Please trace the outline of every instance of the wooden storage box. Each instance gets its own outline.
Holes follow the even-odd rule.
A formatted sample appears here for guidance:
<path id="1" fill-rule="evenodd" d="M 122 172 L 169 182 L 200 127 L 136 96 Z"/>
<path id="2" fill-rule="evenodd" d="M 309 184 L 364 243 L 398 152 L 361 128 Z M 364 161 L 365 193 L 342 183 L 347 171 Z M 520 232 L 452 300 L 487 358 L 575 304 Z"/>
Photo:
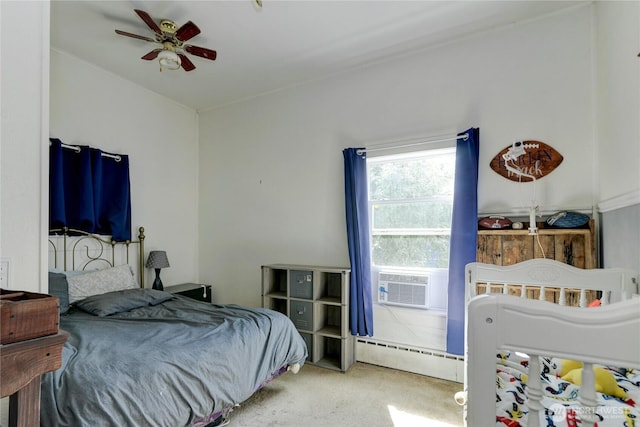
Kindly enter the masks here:
<path id="1" fill-rule="evenodd" d="M 57 297 L 51 295 L 20 291 L 14 291 L 0 289 L 0 344 L 6 344 L 57 334 L 59 326 L 59 301 Z"/>

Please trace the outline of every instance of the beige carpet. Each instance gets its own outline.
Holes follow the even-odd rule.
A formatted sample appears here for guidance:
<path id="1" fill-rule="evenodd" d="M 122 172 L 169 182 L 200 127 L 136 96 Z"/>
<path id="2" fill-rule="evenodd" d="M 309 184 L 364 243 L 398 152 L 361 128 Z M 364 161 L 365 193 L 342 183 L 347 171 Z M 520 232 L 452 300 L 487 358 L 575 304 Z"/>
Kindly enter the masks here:
<path id="1" fill-rule="evenodd" d="M 462 389 L 462 384 L 356 362 L 346 374 L 306 364 L 297 375 L 285 373 L 258 392 L 229 415 L 229 427 L 267 427 L 271 426 L 292 427 L 363 427 L 457 427 L 462 426 L 462 408 L 454 402 L 453 395 Z"/>

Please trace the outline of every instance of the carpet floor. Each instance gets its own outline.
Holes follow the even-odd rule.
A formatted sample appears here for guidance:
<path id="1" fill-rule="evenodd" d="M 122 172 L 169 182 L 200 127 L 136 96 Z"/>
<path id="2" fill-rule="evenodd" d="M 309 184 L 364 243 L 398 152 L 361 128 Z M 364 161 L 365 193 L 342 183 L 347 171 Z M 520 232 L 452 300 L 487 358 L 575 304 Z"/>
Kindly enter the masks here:
<path id="1" fill-rule="evenodd" d="M 228 426 L 233 427 L 360 427 L 457 427 L 462 426 L 462 407 L 456 404 L 453 397 L 456 392 L 462 390 L 462 384 L 363 363 L 356 363 L 345 373 L 338 372 L 306 364 L 298 374 L 284 373 L 231 412 Z"/>

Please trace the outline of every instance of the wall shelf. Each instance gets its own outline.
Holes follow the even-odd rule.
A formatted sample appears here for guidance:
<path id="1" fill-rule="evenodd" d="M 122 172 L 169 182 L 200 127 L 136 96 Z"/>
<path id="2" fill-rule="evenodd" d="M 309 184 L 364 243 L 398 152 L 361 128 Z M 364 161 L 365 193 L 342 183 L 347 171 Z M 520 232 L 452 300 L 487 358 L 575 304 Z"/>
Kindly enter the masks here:
<path id="1" fill-rule="evenodd" d="M 525 260 L 543 257 L 563 262 L 581 268 L 597 268 L 594 232 L 594 221 L 590 220 L 587 227 L 583 228 L 562 229 L 558 228 L 542 228 L 545 224 L 540 222 L 537 236 L 528 234 L 527 225 L 521 230 L 479 230 L 478 233 L 476 261 L 489 264 L 502 265 L 511 265 Z"/>

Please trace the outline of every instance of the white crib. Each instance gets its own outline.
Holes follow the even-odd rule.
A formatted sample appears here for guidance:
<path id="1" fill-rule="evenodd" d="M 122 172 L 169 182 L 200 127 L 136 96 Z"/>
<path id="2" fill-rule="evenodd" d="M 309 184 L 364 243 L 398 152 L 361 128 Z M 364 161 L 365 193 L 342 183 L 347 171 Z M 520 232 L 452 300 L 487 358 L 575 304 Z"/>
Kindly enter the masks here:
<path id="1" fill-rule="evenodd" d="M 457 400 L 465 405 L 465 425 L 472 427 L 488 427 L 496 425 L 496 355 L 504 351 L 525 353 L 529 358 L 526 385 L 527 425 L 510 420 L 503 425 L 532 427 L 558 425 L 572 425 L 571 422 L 554 424 L 543 406 L 543 390 L 540 375 L 541 369 L 540 356 L 577 360 L 584 363 L 582 382 L 577 399 L 581 409 L 578 422 L 580 427 L 597 425 L 595 380 L 592 368 L 594 364 L 640 369 L 640 299 L 638 295 L 638 276 L 634 271 L 625 269 L 599 269 L 583 270 L 555 261 L 544 259 L 534 259 L 510 266 L 499 266 L 477 263 L 467 264 L 467 295 L 469 299 L 466 322 L 465 367 L 465 391 L 457 396 Z M 620 426 L 630 426 L 636 415 L 622 414 Z M 598 299 L 602 306 L 595 308 L 585 307 L 594 299 Z"/>

